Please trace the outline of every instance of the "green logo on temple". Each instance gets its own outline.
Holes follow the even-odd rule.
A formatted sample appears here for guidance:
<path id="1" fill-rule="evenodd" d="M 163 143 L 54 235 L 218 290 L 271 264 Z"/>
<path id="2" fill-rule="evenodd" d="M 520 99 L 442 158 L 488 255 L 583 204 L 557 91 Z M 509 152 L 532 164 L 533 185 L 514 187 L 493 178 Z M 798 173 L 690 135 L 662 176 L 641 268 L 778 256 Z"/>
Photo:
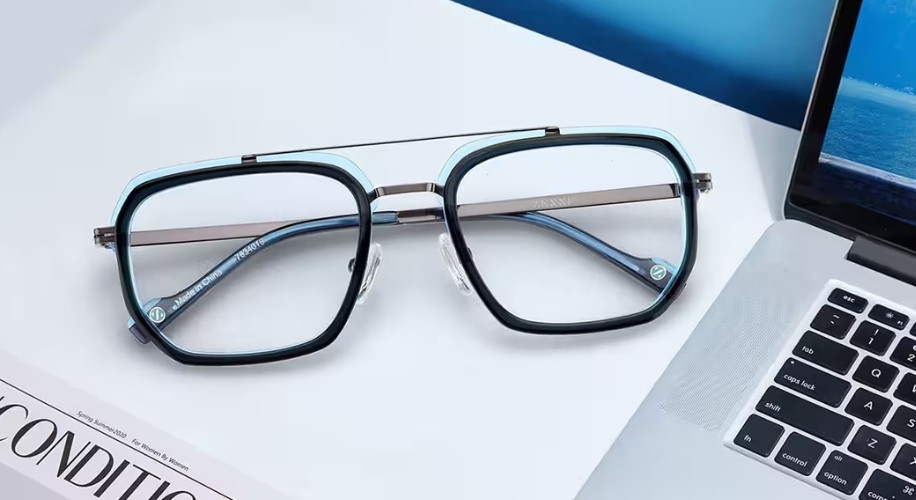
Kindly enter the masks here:
<path id="1" fill-rule="evenodd" d="M 166 319 L 166 313 L 163 308 L 157 306 L 150 310 L 148 314 L 149 318 L 156 324 L 160 323 Z"/>
<path id="2" fill-rule="evenodd" d="M 667 269 L 661 265 L 654 265 L 650 270 L 650 275 L 654 280 L 659 281 L 666 277 L 667 273 Z"/>

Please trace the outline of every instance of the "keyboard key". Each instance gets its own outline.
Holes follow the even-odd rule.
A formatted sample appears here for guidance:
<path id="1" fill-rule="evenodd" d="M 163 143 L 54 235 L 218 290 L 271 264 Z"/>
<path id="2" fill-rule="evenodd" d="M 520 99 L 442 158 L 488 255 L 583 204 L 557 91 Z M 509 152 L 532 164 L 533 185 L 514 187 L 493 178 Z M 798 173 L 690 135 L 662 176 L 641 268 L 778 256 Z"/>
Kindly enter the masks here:
<path id="1" fill-rule="evenodd" d="M 893 342 L 896 336 L 892 331 L 888 329 L 867 321 L 863 321 L 857 328 L 850 340 L 851 344 L 878 355 L 883 355 L 888 349 Z"/>
<path id="2" fill-rule="evenodd" d="M 827 298 L 829 302 L 857 313 L 862 313 L 866 308 L 869 302 L 864 298 L 856 295 L 836 287 Z"/>
<path id="3" fill-rule="evenodd" d="M 909 320 L 908 316 L 881 305 L 875 305 L 868 314 L 869 318 L 896 329 L 901 330 L 908 324 Z"/>
<path id="4" fill-rule="evenodd" d="M 916 447 L 906 443 L 904 443 L 891 465 L 891 469 L 911 479 L 916 480 Z"/>
<path id="5" fill-rule="evenodd" d="M 894 397 L 912 405 L 916 406 L 916 375 L 910 373 L 906 373 L 894 393 Z"/>
<path id="6" fill-rule="evenodd" d="M 784 364 L 774 379 L 776 383 L 829 405 L 833 407 L 839 407 L 851 387 L 850 383 L 846 381 L 803 363 L 794 359 L 790 358 Z"/>
<path id="7" fill-rule="evenodd" d="M 858 368 L 853 375 L 853 379 L 866 385 L 882 392 L 886 392 L 890 387 L 899 372 L 898 368 L 883 362 L 870 356 L 868 356 L 863 359 Z"/>
<path id="8" fill-rule="evenodd" d="M 849 414 L 859 418 L 874 425 L 880 425 L 890 409 L 892 405 L 891 400 L 874 394 L 869 391 L 859 388 L 853 395 L 846 407 L 845 411 Z"/>
<path id="9" fill-rule="evenodd" d="M 854 316 L 846 312 L 840 310 L 828 305 L 824 305 L 816 315 L 811 324 L 811 327 L 819 331 L 839 339 L 843 339 L 847 334 L 855 320 Z"/>
<path id="10" fill-rule="evenodd" d="M 883 464 L 887 459 L 896 444 L 896 439 L 873 429 L 865 426 L 859 428 L 848 447 L 849 451 L 857 455 L 879 464 Z"/>
<path id="11" fill-rule="evenodd" d="M 916 370 L 916 340 L 905 337 L 900 339 L 900 341 L 892 353 L 891 360 L 904 366 L 911 369 Z"/>
<path id="12" fill-rule="evenodd" d="M 916 335 L 916 322 L 914 322 L 913 326 L 909 334 Z"/>
<path id="13" fill-rule="evenodd" d="M 793 355 L 830 370 L 842 374 L 847 374 L 858 356 L 859 352 L 808 330 L 802 337 L 793 351 Z"/>
<path id="14" fill-rule="evenodd" d="M 880 470 L 875 470 L 863 489 L 859 496 L 859 500 L 905 500 L 916 499 L 916 486 Z"/>
<path id="15" fill-rule="evenodd" d="M 853 425 L 853 421 L 849 418 L 807 401 L 776 387 L 769 387 L 756 407 L 757 411 L 835 445 L 841 445 L 849 433 Z"/>
<path id="16" fill-rule="evenodd" d="M 854 492 L 867 470 L 866 464 L 839 451 L 834 451 L 827 459 L 817 477 L 817 481 L 850 496 Z"/>
<path id="17" fill-rule="evenodd" d="M 899 406 L 886 427 L 892 433 L 902 437 L 912 442 L 916 442 L 916 411 L 905 406 Z"/>
<path id="18" fill-rule="evenodd" d="M 806 476 L 811 474 L 820 458 L 825 450 L 825 446 L 798 433 L 793 432 L 786 440 L 775 459 L 777 463 Z"/>
<path id="19" fill-rule="evenodd" d="M 781 437 L 784 431 L 783 427 L 756 415 L 750 415 L 748 419 L 742 427 L 734 440 L 734 444 L 748 450 L 761 456 L 766 457 L 770 455 Z"/>

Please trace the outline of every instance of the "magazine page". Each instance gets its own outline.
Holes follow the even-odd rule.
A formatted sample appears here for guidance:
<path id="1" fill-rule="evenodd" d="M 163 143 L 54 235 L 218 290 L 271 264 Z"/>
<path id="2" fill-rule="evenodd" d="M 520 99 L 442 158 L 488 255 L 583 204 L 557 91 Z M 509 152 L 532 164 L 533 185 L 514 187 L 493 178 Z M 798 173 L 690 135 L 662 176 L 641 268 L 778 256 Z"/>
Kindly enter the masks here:
<path id="1" fill-rule="evenodd" d="M 68 386 L 0 351 L 0 500 L 269 500 L 290 498 L 253 480 L 145 423 Z"/>

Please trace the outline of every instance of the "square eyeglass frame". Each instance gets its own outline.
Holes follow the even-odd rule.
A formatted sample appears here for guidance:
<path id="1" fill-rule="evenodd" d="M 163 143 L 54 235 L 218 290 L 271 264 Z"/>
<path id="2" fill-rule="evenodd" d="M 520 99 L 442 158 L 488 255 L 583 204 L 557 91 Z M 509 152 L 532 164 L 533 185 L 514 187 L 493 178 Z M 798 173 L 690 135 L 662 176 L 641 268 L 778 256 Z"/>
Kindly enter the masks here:
<path id="1" fill-rule="evenodd" d="M 124 302 L 131 318 L 129 326 L 141 342 L 150 341 L 169 357 L 182 364 L 219 366 L 256 364 L 285 360 L 311 354 L 329 346 L 343 330 L 354 308 L 367 268 L 371 243 L 374 200 L 388 194 L 427 191 L 440 195 L 443 206 L 439 209 L 402 210 L 391 222 L 395 224 L 444 220 L 458 258 L 473 289 L 496 320 L 509 329 L 530 334 L 555 335 L 585 334 L 626 328 L 650 322 L 662 315 L 682 291 L 694 267 L 697 251 L 697 206 L 699 194 L 712 188 L 711 174 L 697 173 L 682 147 L 674 137 L 660 129 L 636 127 L 538 127 L 324 147 L 236 156 L 173 166 L 145 173 L 132 180 L 125 189 L 115 208 L 110 227 L 96 228 L 93 235 L 96 245 L 115 251 Z M 301 173 L 318 175 L 337 180 L 351 192 L 357 204 L 358 232 L 357 247 L 349 285 L 338 313 L 323 332 L 310 340 L 283 348 L 241 353 L 213 353 L 189 351 L 176 345 L 146 316 L 134 280 L 130 251 L 132 219 L 139 206 L 153 194 L 182 185 L 221 178 L 265 173 Z M 513 314 L 500 304 L 482 278 L 468 249 L 459 219 L 457 195 L 461 179 L 479 164 L 502 155 L 541 148 L 573 145 L 612 145 L 644 148 L 655 152 L 669 161 L 677 180 L 675 194 L 681 200 L 683 211 L 684 251 L 682 262 L 651 305 L 644 311 L 626 316 L 602 320 L 563 324 L 528 321 Z M 490 136 L 466 144 L 455 151 L 442 169 L 438 182 L 376 188 L 358 167 L 346 157 L 321 151 L 476 136 Z"/>

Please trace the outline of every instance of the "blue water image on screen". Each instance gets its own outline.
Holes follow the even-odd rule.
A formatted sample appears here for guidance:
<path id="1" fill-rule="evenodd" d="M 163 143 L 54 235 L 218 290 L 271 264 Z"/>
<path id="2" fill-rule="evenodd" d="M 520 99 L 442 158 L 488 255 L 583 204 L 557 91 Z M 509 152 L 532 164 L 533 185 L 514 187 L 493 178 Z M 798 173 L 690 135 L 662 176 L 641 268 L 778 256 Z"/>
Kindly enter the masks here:
<path id="1" fill-rule="evenodd" d="M 819 175 L 825 189 L 829 188 L 833 195 L 905 221 L 916 221 L 916 0 L 864 0 L 822 148 Z"/>
<path id="2" fill-rule="evenodd" d="M 877 83 L 872 83 L 847 77 L 842 81 L 822 149 L 824 153 L 862 165 L 876 168 L 894 174 L 916 180 L 916 96 L 912 86 L 905 86 L 897 91 Z"/>

